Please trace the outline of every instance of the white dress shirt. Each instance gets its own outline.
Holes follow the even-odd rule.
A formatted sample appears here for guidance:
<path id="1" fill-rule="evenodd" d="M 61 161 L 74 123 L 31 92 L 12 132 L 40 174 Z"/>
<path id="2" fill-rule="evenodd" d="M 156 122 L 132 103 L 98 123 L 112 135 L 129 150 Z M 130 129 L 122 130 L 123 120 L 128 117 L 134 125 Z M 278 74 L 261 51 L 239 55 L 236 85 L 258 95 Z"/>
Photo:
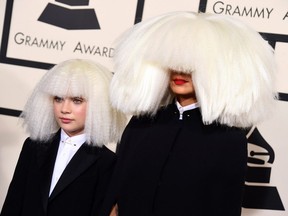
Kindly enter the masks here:
<path id="1" fill-rule="evenodd" d="M 185 111 L 194 109 L 198 107 L 198 103 L 194 103 L 186 106 L 181 106 L 179 102 L 177 100 L 176 103 L 177 107 L 179 111 L 180 116 L 179 114 L 179 119 L 182 120 L 183 115 L 183 111 L 184 113 Z"/>
<path id="2" fill-rule="evenodd" d="M 49 197 L 67 165 L 78 150 L 86 140 L 86 138 L 85 134 L 81 134 L 76 136 L 70 137 L 61 129 L 61 136 L 58 150 L 53 172 L 51 183 Z"/>

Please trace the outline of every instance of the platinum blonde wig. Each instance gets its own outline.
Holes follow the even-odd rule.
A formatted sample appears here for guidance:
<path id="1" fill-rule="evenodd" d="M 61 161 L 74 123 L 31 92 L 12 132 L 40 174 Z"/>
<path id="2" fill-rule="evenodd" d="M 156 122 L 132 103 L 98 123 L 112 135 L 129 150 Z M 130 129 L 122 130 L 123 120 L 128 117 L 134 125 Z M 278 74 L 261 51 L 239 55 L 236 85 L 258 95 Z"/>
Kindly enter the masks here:
<path id="1" fill-rule="evenodd" d="M 211 14 L 199 14 L 191 12 L 172 12 L 149 19 L 139 23 L 124 33 L 117 41 L 114 58 L 115 62 L 115 72 L 111 84 L 111 97 L 113 105 L 124 112 L 131 115 L 155 114 L 159 108 L 170 103 L 173 96 L 169 90 L 169 70 L 171 69 L 192 75 L 193 83 L 197 99 L 201 109 L 204 124 L 210 124 L 216 122 L 230 126 L 243 127 L 249 127 L 262 121 L 272 109 L 277 97 L 274 87 L 276 67 L 273 48 L 262 38 L 260 34 L 245 24 L 231 17 Z"/>
<path id="2" fill-rule="evenodd" d="M 46 141 L 52 136 L 52 134 L 59 130 L 59 126 L 54 118 L 53 103 L 54 96 L 65 97 L 84 97 L 87 101 L 87 106 L 85 126 L 84 130 L 87 138 L 87 143 L 93 145 L 101 146 L 110 142 L 118 142 L 126 123 L 126 119 L 124 115 L 112 108 L 109 98 L 109 87 L 112 76 L 111 72 L 103 66 L 89 60 L 75 59 L 71 59 L 60 63 L 48 71 L 37 84 L 28 100 L 20 117 L 23 117 L 23 124 L 26 128 L 31 138 L 35 140 Z"/>

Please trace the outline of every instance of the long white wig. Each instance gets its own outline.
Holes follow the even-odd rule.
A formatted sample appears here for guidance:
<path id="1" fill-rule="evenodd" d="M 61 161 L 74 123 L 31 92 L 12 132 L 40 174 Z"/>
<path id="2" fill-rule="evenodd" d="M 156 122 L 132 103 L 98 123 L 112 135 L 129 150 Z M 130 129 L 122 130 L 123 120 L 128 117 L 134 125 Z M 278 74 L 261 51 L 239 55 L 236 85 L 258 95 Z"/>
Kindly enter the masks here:
<path id="1" fill-rule="evenodd" d="M 113 142 L 118 142 L 126 123 L 126 119 L 124 115 L 112 108 L 109 98 L 109 87 L 112 76 L 111 72 L 103 66 L 89 60 L 79 59 L 72 59 L 60 63 L 45 73 L 45 74 L 36 86 L 28 100 L 20 117 L 23 117 L 23 124 L 30 135 L 31 139 L 45 141 L 49 139 L 59 128 L 54 116 L 53 107 L 53 100 L 54 96 L 65 97 L 84 97 L 87 101 L 87 106 L 85 126 L 84 131 L 86 135 L 88 144 L 100 146 Z"/>
<path id="2" fill-rule="evenodd" d="M 196 95 L 202 114 L 204 123 L 209 125 L 213 122 L 240 127 L 249 127 L 262 121 L 272 109 L 277 97 L 274 87 L 276 67 L 273 48 L 262 38 L 260 34 L 245 24 L 231 17 L 211 14 L 199 14 L 191 12 L 172 12 L 143 21 L 139 23 L 124 33 L 117 41 L 114 58 L 115 62 L 115 74 L 111 83 L 111 95 L 113 106 L 131 115 L 155 114 L 159 108 L 171 102 L 172 95 L 169 90 L 169 69 L 191 74 Z"/>

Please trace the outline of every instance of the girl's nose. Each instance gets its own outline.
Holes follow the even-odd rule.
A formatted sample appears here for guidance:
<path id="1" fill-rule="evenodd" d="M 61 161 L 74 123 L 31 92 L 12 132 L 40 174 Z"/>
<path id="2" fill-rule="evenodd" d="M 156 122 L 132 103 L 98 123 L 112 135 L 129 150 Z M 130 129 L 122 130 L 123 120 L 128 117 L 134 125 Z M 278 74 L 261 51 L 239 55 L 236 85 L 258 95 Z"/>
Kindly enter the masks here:
<path id="1" fill-rule="evenodd" d="M 71 113 L 70 104 L 69 100 L 65 99 L 64 100 L 62 104 L 61 111 L 61 113 L 65 114 L 63 113 Z"/>

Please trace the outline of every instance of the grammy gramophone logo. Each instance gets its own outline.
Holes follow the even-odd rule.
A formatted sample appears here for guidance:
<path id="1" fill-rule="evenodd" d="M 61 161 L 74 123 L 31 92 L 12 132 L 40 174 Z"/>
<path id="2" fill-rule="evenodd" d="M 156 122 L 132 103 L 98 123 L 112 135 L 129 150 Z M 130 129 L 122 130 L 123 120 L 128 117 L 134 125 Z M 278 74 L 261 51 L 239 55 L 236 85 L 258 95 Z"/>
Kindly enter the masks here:
<path id="1" fill-rule="evenodd" d="M 59 3 L 56 4 L 48 3 L 46 7 L 38 19 L 39 21 L 56 26 L 62 28 L 70 30 L 96 29 L 101 29 L 94 9 L 89 8 L 89 0 L 54 0 Z M 79 5 L 81 7 L 79 10 Z"/>
<path id="2" fill-rule="evenodd" d="M 251 150 L 248 154 L 248 167 L 246 179 L 244 200 L 242 206 L 245 208 L 259 209 L 280 210 L 285 210 L 276 186 L 266 186 L 270 183 L 271 171 L 271 166 L 274 162 L 275 156 L 274 150 L 272 148 L 261 135 L 257 128 L 252 128 L 249 133 L 251 133 L 248 139 L 248 144 L 256 146 L 258 150 Z"/>

